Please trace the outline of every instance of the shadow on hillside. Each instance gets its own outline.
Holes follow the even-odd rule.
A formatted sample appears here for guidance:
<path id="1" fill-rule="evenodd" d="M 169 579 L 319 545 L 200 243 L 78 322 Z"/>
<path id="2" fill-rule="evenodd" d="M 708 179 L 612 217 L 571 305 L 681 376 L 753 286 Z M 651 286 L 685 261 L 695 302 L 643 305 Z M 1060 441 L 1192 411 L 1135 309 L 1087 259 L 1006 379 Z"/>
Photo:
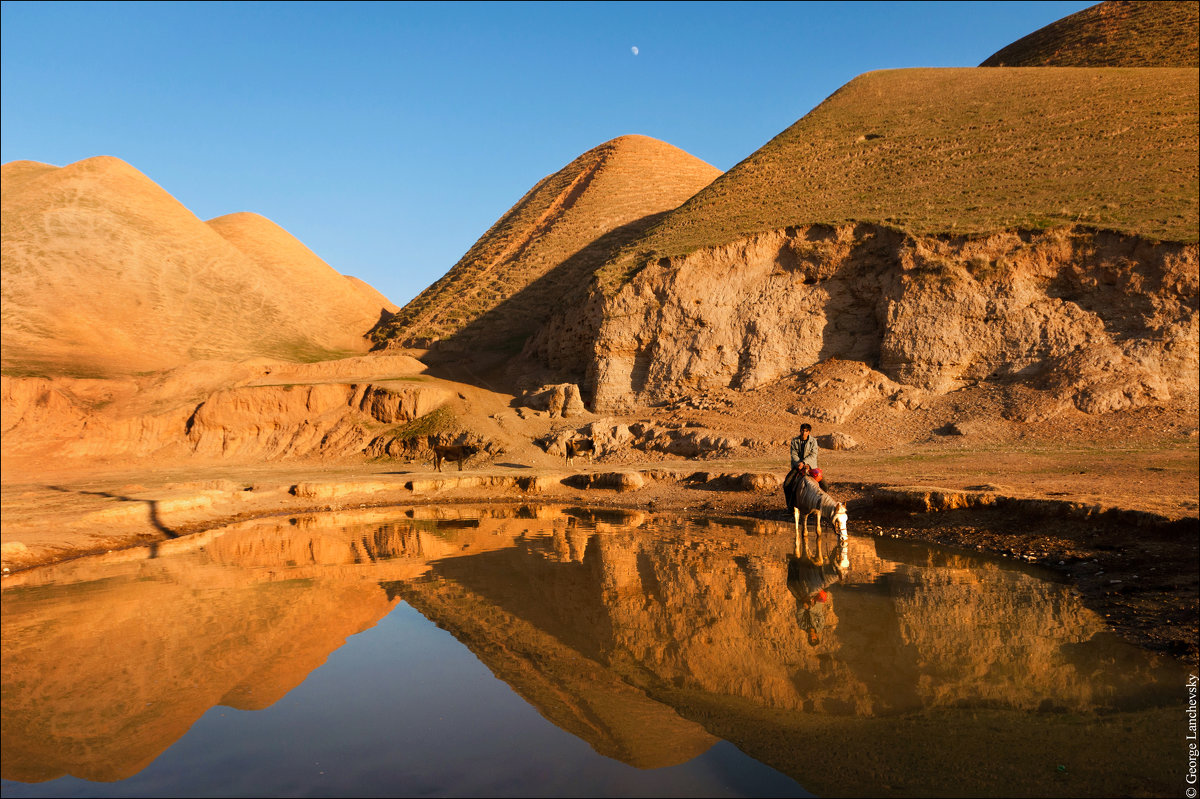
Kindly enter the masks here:
<path id="1" fill-rule="evenodd" d="M 110 492 L 98 491 L 89 491 L 78 489 L 73 489 L 60 486 L 48 485 L 48 489 L 61 492 L 116 499 L 124 502 L 147 503 L 150 521 L 156 529 L 171 539 L 178 538 L 180 534 L 164 524 L 159 514 L 158 501 L 140 499 L 124 496 Z"/>
<path id="2" fill-rule="evenodd" d="M 662 212 L 642 217 L 612 230 L 594 240 L 553 268 L 431 348 L 427 359 L 430 364 L 429 375 L 477 384 L 492 390 L 497 388 L 488 382 L 502 380 L 503 367 L 520 353 L 531 336 L 558 315 L 564 316 L 565 328 L 574 330 L 581 343 L 566 354 L 569 363 L 546 364 L 582 377 L 586 368 L 585 346 L 594 338 L 595 330 L 580 331 L 581 326 L 591 323 L 579 313 L 587 296 L 587 289 L 597 269 L 612 257 L 619 248 L 643 233 L 669 212 Z M 575 313 L 576 319 L 566 318 Z"/>

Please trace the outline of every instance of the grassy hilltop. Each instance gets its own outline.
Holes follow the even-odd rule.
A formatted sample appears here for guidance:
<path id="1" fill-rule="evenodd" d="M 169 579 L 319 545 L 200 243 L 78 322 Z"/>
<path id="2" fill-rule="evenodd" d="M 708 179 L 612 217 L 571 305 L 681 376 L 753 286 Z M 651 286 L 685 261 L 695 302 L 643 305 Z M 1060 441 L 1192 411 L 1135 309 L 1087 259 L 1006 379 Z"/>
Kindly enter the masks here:
<path id="1" fill-rule="evenodd" d="M 1095 5 L 1050 24 L 1002 49 L 983 62 L 980 66 L 1071 66 L 1200 67 L 1200 5 L 1192 0 L 1146 1 L 1116 0 Z"/>
<path id="2" fill-rule="evenodd" d="M 1075 223 L 1177 242 L 1196 242 L 1200 107 L 1196 68 L 976 68 L 972 69 L 909 69 L 868 73 L 851 81 L 811 112 L 665 218 L 605 268 L 603 277 L 611 286 L 646 260 L 724 244 L 751 234 L 798 225 L 874 222 L 918 234 L 983 234 L 1010 229 L 1040 230 Z"/>

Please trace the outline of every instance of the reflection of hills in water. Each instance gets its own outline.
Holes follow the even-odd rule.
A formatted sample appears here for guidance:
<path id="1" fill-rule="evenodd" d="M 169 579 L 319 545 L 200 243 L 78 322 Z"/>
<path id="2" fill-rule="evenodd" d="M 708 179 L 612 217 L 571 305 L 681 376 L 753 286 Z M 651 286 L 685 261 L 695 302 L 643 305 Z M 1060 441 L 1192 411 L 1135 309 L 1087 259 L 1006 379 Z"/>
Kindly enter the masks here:
<path id="1" fill-rule="evenodd" d="M 600 753 L 646 769 L 683 762 L 706 750 L 720 736 L 819 791 L 966 787 L 1027 776 L 1030 789 L 1053 790 L 1062 772 L 1027 774 L 1030 764 L 1072 753 L 1092 761 L 1084 784 L 1076 773 L 1071 790 L 1158 791 L 1177 765 L 1162 737 L 1184 678 L 1181 667 L 1115 641 L 1067 589 L 991 563 L 866 539 L 851 539 L 851 573 L 831 590 L 832 608 L 819 645 L 808 646 L 785 581 L 791 526 L 542 508 L 494 511 L 415 508 L 256 521 L 161 545 L 24 573 L 3 583 L 3 777 L 36 782 L 68 773 L 94 780 L 117 780 L 139 772 L 215 704 L 247 709 L 266 708 L 296 686 L 351 635 L 375 625 L 401 597 L 455 636 L 548 719 L 591 744 Z M 964 774 L 953 764 L 985 756 L 989 767 Z M 1130 762 L 1164 781 L 1126 775 Z M 1110 745 L 1125 757 L 1086 756 Z M 1008 758 L 988 751 L 998 743 L 1013 750 Z"/>

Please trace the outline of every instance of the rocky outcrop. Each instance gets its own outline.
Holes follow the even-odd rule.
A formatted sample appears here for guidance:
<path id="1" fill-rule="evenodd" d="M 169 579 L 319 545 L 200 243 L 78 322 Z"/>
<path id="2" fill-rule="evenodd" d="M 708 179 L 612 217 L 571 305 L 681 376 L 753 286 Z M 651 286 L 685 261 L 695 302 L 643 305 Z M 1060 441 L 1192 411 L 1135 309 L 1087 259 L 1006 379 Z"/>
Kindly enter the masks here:
<path id="1" fill-rule="evenodd" d="M 451 396 L 441 388 L 423 386 L 383 387 L 372 385 L 336 384 L 318 384 L 275 387 L 247 387 L 218 392 L 199 406 L 187 421 L 187 437 L 195 453 L 228 457 L 246 449 L 261 457 L 312 454 L 337 454 L 361 452 L 378 426 L 370 423 L 394 424 L 413 420 L 439 407 Z"/>
<path id="2" fill-rule="evenodd" d="M 942 394 L 972 383 L 1025 383 L 1046 392 L 1054 401 L 1094 414 L 1168 401 L 1174 392 L 1196 392 L 1195 375 L 1200 364 L 1197 246 L 1150 242 L 1133 237 L 1083 229 L 1031 233 L 1011 232 L 983 238 L 911 237 L 879 226 L 792 228 L 754 236 L 729 245 L 650 263 L 597 309 L 601 315 L 586 382 L 596 412 L 607 413 L 721 387 L 748 390 L 808 370 L 831 359 L 856 362 L 857 375 L 840 375 L 842 399 L 818 418 L 841 422 L 866 395 L 879 394 L 910 402 L 903 389 Z"/>
<path id="3" fill-rule="evenodd" d="M 570 439 L 589 438 L 595 443 L 595 457 L 602 459 L 624 457 L 632 450 L 661 453 L 689 458 L 719 457 L 734 454 L 738 449 L 765 446 L 769 443 L 736 436 L 693 424 L 673 422 L 639 422 L 632 424 L 617 423 L 610 419 L 601 419 L 577 429 L 565 429 L 552 432 L 536 440 L 536 444 L 551 455 L 561 456 L 565 454 L 565 443 Z"/>
<path id="4" fill-rule="evenodd" d="M 819 445 L 828 449 L 838 451 L 855 449 L 858 445 L 856 441 L 849 435 L 841 432 L 835 432 L 828 435 L 818 437 Z"/>
<path id="5" fill-rule="evenodd" d="M 578 385 L 571 383 L 565 383 L 556 385 L 544 386 L 527 393 L 521 401 L 524 406 L 536 410 L 547 411 L 551 418 L 561 417 L 566 418 L 578 416 L 587 412 L 581 396 Z"/>

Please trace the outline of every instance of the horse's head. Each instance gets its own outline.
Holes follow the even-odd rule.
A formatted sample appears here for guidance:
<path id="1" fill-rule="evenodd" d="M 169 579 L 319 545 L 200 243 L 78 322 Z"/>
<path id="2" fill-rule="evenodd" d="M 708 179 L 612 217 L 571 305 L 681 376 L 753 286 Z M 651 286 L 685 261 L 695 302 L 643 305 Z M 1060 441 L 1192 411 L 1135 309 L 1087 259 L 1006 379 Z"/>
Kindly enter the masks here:
<path id="1" fill-rule="evenodd" d="M 833 513 L 832 520 L 839 539 L 844 540 L 848 537 L 847 524 L 848 519 L 846 507 L 844 503 L 838 503 Z"/>
<path id="2" fill-rule="evenodd" d="M 847 511 L 844 503 L 838 503 L 833 514 L 833 522 L 837 535 L 838 544 L 835 553 L 836 561 L 835 565 L 839 573 L 843 576 L 848 572 L 850 567 L 848 534 L 847 527 Z"/>

